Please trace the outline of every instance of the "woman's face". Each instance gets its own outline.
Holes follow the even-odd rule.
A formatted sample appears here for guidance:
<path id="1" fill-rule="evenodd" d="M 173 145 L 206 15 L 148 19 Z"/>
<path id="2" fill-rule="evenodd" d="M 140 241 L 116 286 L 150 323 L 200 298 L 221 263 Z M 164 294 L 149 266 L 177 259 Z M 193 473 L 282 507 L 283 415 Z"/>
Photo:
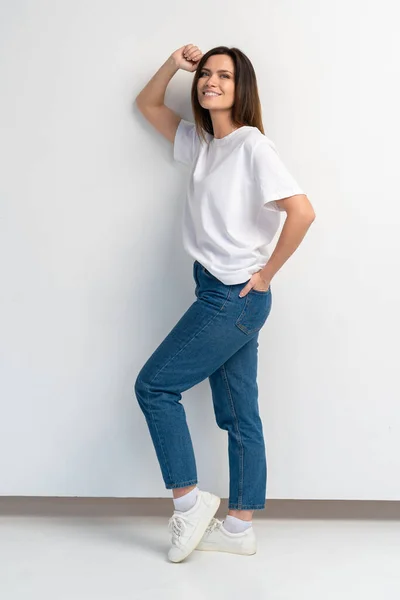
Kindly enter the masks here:
<path id="1" fill-rule="evenodd" d="M 235 86 L 234 77 L 234 64 L 230 56 L 226 55 L 211 55 L 208 59 L 200 72 L 197 87 L 198 95 L 198 99 L 201 106 L 209 110 L 230 109 L 234 103 Z M 213 92 L 218 95 L 205 95 L 206 90 Z"/>

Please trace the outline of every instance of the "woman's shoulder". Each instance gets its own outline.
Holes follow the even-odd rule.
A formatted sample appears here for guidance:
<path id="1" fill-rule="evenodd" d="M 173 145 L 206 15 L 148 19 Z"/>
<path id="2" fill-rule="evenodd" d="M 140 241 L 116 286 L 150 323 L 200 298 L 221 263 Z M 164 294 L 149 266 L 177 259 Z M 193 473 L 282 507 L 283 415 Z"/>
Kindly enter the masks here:
<path id="1" fill-rule="evenodd" d="M 248 145 L 253 148 L 258 147 L 272 147 L 275 151 L 276 149 L 274 142 L 267 136 L 263 133 L 256 127 L 251 126 L 247 128 L 248 132 L 246 136 L 246 141 L 248 141 Z"/>

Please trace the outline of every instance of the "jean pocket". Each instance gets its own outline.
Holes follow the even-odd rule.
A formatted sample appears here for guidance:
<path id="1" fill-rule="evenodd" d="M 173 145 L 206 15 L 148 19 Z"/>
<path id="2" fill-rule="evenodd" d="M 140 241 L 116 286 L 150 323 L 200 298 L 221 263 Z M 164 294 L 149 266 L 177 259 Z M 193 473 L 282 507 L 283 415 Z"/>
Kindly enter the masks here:
<path id="1" fill-rule="evenodd" d="M 246 295 L 243 309 L 235 323 L 236 326 L 248 335 L 255 333 L 261 329 L 268 317 L 271 310 L 272 302 L 271 288 L 266 291 L 250 290 L 250 292 Z"/>
<path id="2" fill-rule="evenodd" d="M 262 295 L 269 294 L 271 290 L 270 285 L 269 288 L 266 290 L 257 290 L 253 288 L 250 291 L 251 293 L 262 294 Z"/>

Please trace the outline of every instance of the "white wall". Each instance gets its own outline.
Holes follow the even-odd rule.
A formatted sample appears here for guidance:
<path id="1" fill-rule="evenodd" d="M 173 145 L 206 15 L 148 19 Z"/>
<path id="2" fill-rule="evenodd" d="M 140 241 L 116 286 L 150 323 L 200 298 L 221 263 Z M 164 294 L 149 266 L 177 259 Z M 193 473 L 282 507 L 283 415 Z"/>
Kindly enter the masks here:
<path id="1" fill-rule="evenodd" d="M 174 49 L 192 42 L 204 51 L 222 44 L 240 47 L 252 59 L 258 78 L 266 132 L 314 205 L 318 217 L 302 245 L 273 281 L 273 312 L 260 334 L 259 365 L 260 404 L 267 442 L 270 498 L 400 499 L 400 389 L 398 373 L 400 213 L 398 183 L 399 139 L 399 65 L 398 11 L 394 2 L 286 0 L 188 4 L 87 1 L 1 1 L 0 10 L 1 213 L 0 218 L 1 318 L 0 495 L 171 497 L 164 487 L 147 427 L 132 390 L 141 366 L 195 298 L 191 259 L 182 249 L 179 225 L 188 171 L 172 159 L 172 148 L 132 106 L 135 96 Z M 200 486 L 228 496 L 227 439 L 214 421 L 208 380 L 183 395 L 196 452 Z M 190 90 L 193 74 L 178 72 L 167 89 L 166 103 L 185 118 L 191 119 Z"/>

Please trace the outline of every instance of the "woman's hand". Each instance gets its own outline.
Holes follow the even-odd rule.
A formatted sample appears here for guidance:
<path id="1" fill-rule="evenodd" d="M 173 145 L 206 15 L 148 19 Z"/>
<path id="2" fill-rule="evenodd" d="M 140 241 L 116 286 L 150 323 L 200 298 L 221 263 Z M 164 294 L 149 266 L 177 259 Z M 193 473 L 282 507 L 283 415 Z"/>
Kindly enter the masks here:
<path id="1" fill-rule="evenodd" d="M 256 290 L 254 291 L 266 292 L 268 291 L 270 282 L 263 279 L 260 272 L 255 272 L 252 276 L 246 285 L 239 294 L 240 297 L 246 296 L 248 292 L 252 289 Z"/>
<path id="2" fill-rule="evenodd" d="M 197 69 L 198 64 L 203 55 L 200 49 L 196 46 L 192 44 L 188 44 L 180 48 L 173 53 L 171 57 L 175 62 L 176 66 L 181 69 L 186 71 L 193 72 Z"/>

